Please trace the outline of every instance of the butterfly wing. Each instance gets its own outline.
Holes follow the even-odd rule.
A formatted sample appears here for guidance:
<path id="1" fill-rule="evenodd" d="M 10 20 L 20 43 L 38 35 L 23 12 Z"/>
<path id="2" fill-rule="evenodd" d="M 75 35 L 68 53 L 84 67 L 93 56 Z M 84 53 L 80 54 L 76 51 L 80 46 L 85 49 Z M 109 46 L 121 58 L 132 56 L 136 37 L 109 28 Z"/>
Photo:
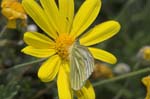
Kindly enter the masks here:
<path id="1" fill-rule="evenodd" d="M 85 47 L 79 44 L 75 43 L 72 48 L 71 50 L 70 57 L 71 73 L 70 80 L 71 78 L 71 86 L 74 90 L 78 90 L 82 88 L 82 87 L 85 83 L 86 81 L 90 76 L 93 71 L 94 67 L 94 60 L 92 55 L 88 49 L 88 48 Z"/>

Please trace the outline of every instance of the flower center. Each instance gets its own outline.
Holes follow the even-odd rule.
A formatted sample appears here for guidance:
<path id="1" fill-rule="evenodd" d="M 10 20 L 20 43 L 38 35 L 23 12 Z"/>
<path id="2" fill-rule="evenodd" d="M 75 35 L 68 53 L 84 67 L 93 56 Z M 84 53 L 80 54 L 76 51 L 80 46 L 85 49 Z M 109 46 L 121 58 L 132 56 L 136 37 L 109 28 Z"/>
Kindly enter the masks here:
<path id="1" fill-rule="evenodd" d="M 57 52 L 57 53 L 61 58 L 66 60 L 67 58 L 68 60 L 69 52 L 69 48 L 71 47 L 75 40 L 74 39 L 74 38 L 66 34 L 61 34 L 55 41 L 56 43 L 55 48 Z"/>

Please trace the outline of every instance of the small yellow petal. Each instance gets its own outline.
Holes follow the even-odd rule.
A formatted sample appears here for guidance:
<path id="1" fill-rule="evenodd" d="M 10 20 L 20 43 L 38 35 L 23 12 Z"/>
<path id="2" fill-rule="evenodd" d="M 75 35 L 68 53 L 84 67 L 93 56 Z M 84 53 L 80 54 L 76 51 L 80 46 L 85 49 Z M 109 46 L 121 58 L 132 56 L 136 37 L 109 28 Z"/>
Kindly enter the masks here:
<path id="1" fill-rule="evenodd" d="M 73 22 L 72 30 L 71 31 L 70 35 L 77 37 L 78 36 L 86 30 L 91 24 L 95 19 L 97 16 L 100 10 L 101 6 L 101 0 L 85 0 L 84 4 L 82 5 L 77 13 Z"/>
<path id="2" fill-rule="evenodd" d="M 43 10 L 38 4 L 35 0 L 23 0 L 22 3 L 23 6 L 25 10 L 29 15 L 31 17 L 32 17 L 33 20 L 37 23 L 40 28 L 44 30 L 47 34 L 53 38 L 56 38 L 57 36 L 57 34 L 54 28 L 53 29 L 49 21 L 47 21 L 47 17 L 48 18 L 44 11 Z"/>
<path id="3" fill-rule="evenodd" d="M 52 81 L 56 76 L 59 70 L 61 64 L 61 60 L 59 56 L 57 55 L 50 57 L 47 61 L 43 63 L 41 67 L 39 68 L 38 73 L 38 77 L 42 80 L 40 81 L 47 82 Z"/>
<path id="4" fill-rule="evenodd" d="M 73 95 L 70 84 L 70 76 L 69 78 L 70 73 L 67 71 L 66 71 L 65 67 L 68 67 L 68 64 L 62 64 L 64 65 L 60 66 L 60 68 L 58 76 L 57 83 L 58 89 L 59 99 L 73 99 Z"/>
<path id="5" fill-rule="evenodd" d="M 96 26 L 84 35 L 81 37 L 80 42 L 82 45 L 87 46 L 93 45 L 103 41 L 115 35 L 120 29 L 120 24 L 118 22 L 114 21 L 108 21 L 106 22 L 105 22 Z"/>
<path id="6" fill-rule="evenodd" d="M 65 30 L 66 32 L 64 33 L 69 33 L 72 23 L 74 15 L 74 0 L 59 0 L 59 11 L 63 19 L 64 21 L 65 19 L 66 24 L 63 24 L 67 26 L 65 26 Z"/>
<path id="7" fill-rule="evenodd" d="M 54 48 L 54 42 L 49 38 L 43 34 L 36 32 L 27 32 L 24 34 L 24 38 L 25 44 L 26 42 L 29 46 L 33 46 L 35 48 L 43 49 Z"/>
<path id="8" fill-rule="evenodd" d="M 92 54 L 94 58 L 100 60 L 111 64 L 115 64 L 117 60 L 115 56 L 110 53 L 100 49 L 89 47 L 88 48 Z"/>
<path id="9" fill-rule="evenodd" d="M 38 49 L 31 46 L 26 46 L 28 47 L 23 48 L 21 51 L 26 54 L 40 58 L 45 58 L 53 55 L 57 52 L 53 49 Z"/>
<path id="10" fill-rule="evenodd" d="M 142 79 L 142 83 L 147 87 L 148 85 L 150 88 L 150 76 L 147 76 Z"/>
<path id="11" fill-rule="evenodd" d="M 92 85 L 88 80 L 85 85 L 81 90 L 77 91 L 76 92 L 78 99 L 95 99 L 95 93 Z"/>
<path id="12" fill-rule="evenodd" d="M 142 83 L 146 86 L 147 92 L 145 99 L 150 99 L 150 76 L 147 76 L 142 79 Z"/>

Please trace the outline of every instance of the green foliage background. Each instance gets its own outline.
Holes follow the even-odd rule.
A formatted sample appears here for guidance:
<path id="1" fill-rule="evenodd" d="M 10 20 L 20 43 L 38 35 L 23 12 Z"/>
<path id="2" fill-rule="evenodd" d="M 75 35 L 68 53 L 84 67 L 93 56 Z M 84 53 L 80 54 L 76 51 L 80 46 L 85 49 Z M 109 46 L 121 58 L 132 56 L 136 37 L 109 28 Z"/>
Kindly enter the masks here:
<path id="1" fill-rule="evenodd" d="M 55 82 L 47 83 L 42 83 L 37 77 L 37 71 L 41 63 L 32 64 L 16 69 L 12 69 L 15 65 L 24 63 L 35 60 L 35 58 L 23 54 L 20 51 L 25 45 L 22 40 L 23 39 L 23 35 L 26 29 L 19 27 L 16 29 L 7 29 L 4 33 L 2 37 L 0 37 L 0 99 L 57 99 L 57 87 Z M 102 8 L 100 13 L 96 20 L 91 27 L 95 26 L 97 24 L 105 21 L 114 19 L 120 22 L 121 26 L 121 31 L 114 37 L 100 44 L 95 46 L 106 50 L 114 54 L 118 58 L 118 62 L 125 62 L 133 69 L 136 63 L 140 61 L 136 59 L 137 52 L 144 46 L 150 45 L 150 0 L 102 0 Z M 146 90 L 144 86 L 143 86 L 141 82 L 141 78 L 145 76 L 150 74 L 150 73 L 144 73 L 144 74 L 128 78 L 114 82 L 108 83 L 101 86 L 96 86 L 95 89 L 97 99 L 145 99 L 144 98 L 146 94 Z M 7 21 L 0 12 L 0 30 L 2 30 L 5 25 Z M 76 5 L 76 9 L 78 9 L 80 5 L 84 0 L 75 0 Z M 146 65 L 140 64 L 139 70 L 145 68 L 149 66 L 148 64 Z M 122 89 L 123 90 L 122 95 L 117 98 L 116 97 Z M 27 23 L 34 23 L 30 18 Z M 98 81 L 102 81 L 104 79 L 98 79 L 97 81 L 93 81 L 93 83 Z M 123 87 L 127 81 L 128 83 L 124 89 Z M 113 69 L 116 66 L 114 65 L 110 67 Z"/>

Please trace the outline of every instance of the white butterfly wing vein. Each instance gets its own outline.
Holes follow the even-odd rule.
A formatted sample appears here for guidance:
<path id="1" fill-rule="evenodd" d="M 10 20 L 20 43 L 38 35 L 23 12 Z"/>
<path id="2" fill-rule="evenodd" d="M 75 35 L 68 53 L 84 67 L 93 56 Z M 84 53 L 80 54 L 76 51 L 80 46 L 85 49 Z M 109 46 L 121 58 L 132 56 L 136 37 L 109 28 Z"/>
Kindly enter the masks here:
<path id="1" fill-rule="evenodd" d="M 92 55 L 89 50 L 85 47 L 81 45 L 77 45 L 75 44 L 72 49 L 71 52 L 70 60 L 71 66 L 71 86 L 74 90 L 78 90 L 82 88 L 82 87 L 85 83 L 86 81 L 89 77 L 93 71 L 94 67 L 94 60 Z"/>

